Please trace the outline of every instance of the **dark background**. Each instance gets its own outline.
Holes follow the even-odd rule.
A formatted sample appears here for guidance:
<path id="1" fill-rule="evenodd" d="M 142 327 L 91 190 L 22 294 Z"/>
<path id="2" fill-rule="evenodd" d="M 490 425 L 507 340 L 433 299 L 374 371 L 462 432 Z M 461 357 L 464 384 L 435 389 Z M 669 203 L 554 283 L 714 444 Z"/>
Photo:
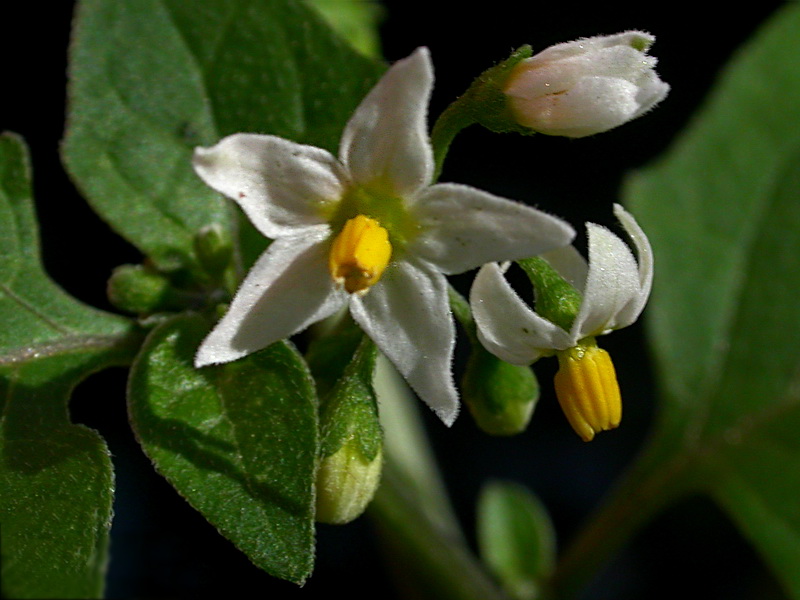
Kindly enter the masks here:
<path id="1" fill-rule="evenodd" d="M 470 184 L 503 196 L 532 203 L 568 219 L 579 229 L 586 220 L 612 225 L 611 208 L 626 170 L 643 165 L 664 150 L 702 102 L 723 63 L 779 3 L 746 4 L 723 15 L 709 9 L 699 14 L 667 2 L 633 12 L 628 6 L 579 9 L 568 3 L 481 3 L 480 11 L 449 3 L 432 15 L 436 3 L 387 1 L 381 30 L 385 57 L 396 61 L 423 44 L 431 49 L 437 80 L 430 112 L 434 116 L 466 88 L 472 78 L 525 42 L 539 50 L 555 42 L 631 29 L 646 29 L 658 37 L 652 53 L 660 58 L 658 72 L 674 88 L 661 107 L 637 121 L 609 133 L 582 140 L 493 134 L 476 127 L 463 132 L 453 146 L 441 179 Z M 109 598 L 174 598 L 261 593 L 274 598 L 314 598 L 343 593 L 349 598 L 395 597 L 367 517 L 345 527 L 320 526 L 317 571 L 302 590 L 260 572 L 155 474 L 133 439 L 124 413 L 125 371 L 113 369 L 90 378 L 77 389 L 71 408 L 73 419 L 97 429 L 108 440 L 118 476 L 108 586 Z M 542 498 L 553 516 L 562 545 L 575 533 L 643 443 L 654 415 L 653 381 L 640 323 L 601 341 L 615 358 L 626 409 L 622 427 L 586 445 L 569 429 L 550 390 L 555 360 L 536 365 L 544 391 L 528 432 L 511 439 L 490 438 L 476 429 L 466 411 L 450 431 L 425 410 L 426 422 L 459 516 L 471 537 L 477 493 L 486 478 L 506 478 L 525 484 Z M 5 79 L 0 104 L 0 128 L 22 134 L 31 146 L 45 266 L 54 279 L 76 298 L 112 311 L 105 297 L 105 282 L 114 266 L 142 261 L 136 250 L 114 235 L 78 196 L 59 162 L 58 147 L 63 131 L 66 58 L 72 2 L 49 3 L 45 12 L 35 3 L 8 9 L 3 45 Z M 741 599 L 782 597 L 770 575 L 725 516 L 706 499 L 692 498 L 673 506 L 645 528 L 586 591 L 585 599 L 619 599 L 689 597 Z"/>

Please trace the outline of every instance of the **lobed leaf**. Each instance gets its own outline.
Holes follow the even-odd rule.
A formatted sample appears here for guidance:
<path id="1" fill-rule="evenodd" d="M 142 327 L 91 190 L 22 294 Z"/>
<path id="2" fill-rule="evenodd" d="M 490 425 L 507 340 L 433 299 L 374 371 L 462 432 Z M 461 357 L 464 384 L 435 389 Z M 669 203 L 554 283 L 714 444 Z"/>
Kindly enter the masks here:
<path id="1" fill-rule="evenodd" d="M 0 462 L 0 547 L 2 551 L 2 595 L 17 598 L 79 598 L 102 597 L 114 485 L 111 460 L 105 443 L 96 432 L 70 422 L 67 407 L 71 390 L 87 375 L 106 366 L 130 361 L 139 341 L 135 326 L 128 320 L 93 309 L 68 296 L 43 272 L 31 192 L 29 157 L 22 139 L 7 133 L 0 136 L 0 316 Z"/>

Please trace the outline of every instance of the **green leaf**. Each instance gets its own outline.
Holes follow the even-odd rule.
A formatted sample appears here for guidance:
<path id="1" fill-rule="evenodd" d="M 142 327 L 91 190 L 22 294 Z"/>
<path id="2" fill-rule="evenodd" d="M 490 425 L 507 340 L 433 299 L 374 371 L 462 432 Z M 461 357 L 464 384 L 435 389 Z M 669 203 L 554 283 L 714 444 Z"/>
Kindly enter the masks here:
<path id="1" fill-rule="evenodd" d="M 136 435 L 156 467 L 185 498 L 259 567 L 278 577 L 302 584 L 311 572 L 314 553 L 314 483 L 318 436 L 317 409 L 313 381 L 299 354 L 287 343 L 280 342 L 247 358 L 221 366 L 195 369 L 192 363 L 194 354 L 210 325 L 199 316 L 185 315 L 169 320 L 152 332 L 132 370 L 129 388 L 129 411 Z"/>
<path id="2" fill-rule="evenodd" d="M 191 239 L 198 230 L 215 222 L 235 231 L 236 218 L 232 204 L 207 188 L 191 170 L 191 156 L 194 146 L 215 144 L 221 137 L 238 132 L 268 133 L 334 150 L 346 120 L 383 69 L 334 35 L 320 16 L 305 4 L 288 0 L 232 0 L 199 4 L 177 0 L 85 0 L 78 5 L 71 52 L 68 124 L 63 154 L 68 169 L 94 209 L 121 235 L 134 244 L 162 270 L 198 269 Z M 265 244 L 261 239 L 254 248 L 245 248 L 245 266 Z"/>
<path id="3" fill-rule="evenodd" d="M 636 174 L 627 182 L 626 197 L 655 248 L 656 280 L 647 318 L 664 399 L 656 436 L 646 455 L 602 519 L 624 505 L 638 513 L 636 521 L 682 492 L 708 492 L 723 506 L 762 553 L 792 597 L 800 599 L 800 518 L 796 509 L 800 478 L 790 466 L 800 461 L 800 355 L 797 344 L 800 327 L 796 312 L 800 275 L 795 263 L 800 251 L 800 132 L 795 125 L 800 119 L 800 74 L 793 59 L 800 51 L 800 7 L 788 4 L 743 48 L 724 73 L 707 105 L 659 163 Z"/>
<path id="4" fill-rule="evenodd" d="M 82 598 L 102 596 L 113 493 L 112 465 L 105 443 L 96 432 L 70 422 L 67 407 L 70 391 L 87 375 L 106 366 L 131 361 L 139 337 L 130 321 L 91 308 L 73 299 L 51 281 L 42 268 L 31 191 L 29 158 L 23 141 L 13 134 L 0 135 L 0 322 L 0 409 L 0 547 L 2 551 L 2 594 L 11 598 Z"/>
<path id="5" fill-rule="evenodd" d="M 521 600 L 538 598 L 541 592 L 541 586 L 552 571 L 555 555 L 555 533 L 546 510 L 538 499 L 526 489 L 516 484 L 501 482 L 490 482 L 484 486 L 478 501 L 477 535 L 481 556 L 510 595 Z"/>
<path id="6" fill-rule="evenodd" d="M 308 0 L 309 4 L 315 7 L 323 17 L 338 33 L 358 50 L 367 56 L 380 58 L 380 42 L 378 26 L 383 17 L 385 12 L 380 2 L 376 0 L 352 0 L 343 2 L 339 0 Z"/>

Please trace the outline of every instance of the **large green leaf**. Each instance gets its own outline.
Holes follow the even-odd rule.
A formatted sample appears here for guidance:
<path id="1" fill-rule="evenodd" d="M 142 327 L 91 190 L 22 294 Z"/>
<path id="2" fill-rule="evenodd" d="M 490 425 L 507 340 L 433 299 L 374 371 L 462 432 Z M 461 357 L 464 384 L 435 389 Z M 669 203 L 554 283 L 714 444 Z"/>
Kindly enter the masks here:
<path id="1" fill-rule="evenodd" d="M 800 496 L 800 443 L 796 433 L 800 427 L 800 321 L 796 313 L 800 276 L 796 261 L 800 253 L 800 119 L 800 76 L 795 59 L 800 53 L 800 6 L 786 6 L 743 48 L 725 72 L 710 101 L 662 161 L 630 178 L 625 196 L 652 241 L 656 260 L 656 283 L 648 310 L 649 328 L 664 396 L 658 431 L 648 459 L 637 473 L 664 488 L 707 491 L 712 494 L 758 547 L 792 596 L 800 599 L 800 515 L 796 499 Z"/>
<path id="2" fill-rule="evenodd" d="M 193 147 L 216 143 L 220 137 L 237 132 L 268 133 L 335 150 L 344 122 L 383 69 L 337 38 L 313 9 L 292 0 L 234 0 L 200 3 L 177 0 L 85 0 L 78 5 L 71 53 L 68 125 L 64 149 L 65 164 L 95 210 L 121 234 L 165 270 L 197 267 L 191 238 L 202 227 L 215 222 L 232 228 L 234 221 L 231 205 L 203 185 L 190 168 Z"/>
<path id="3" fill-rule="evenodd" d="M 189 502 L 262 569 L 278 577 L 302 584 L 311 572 L 314 553 L 314 482 L 318 438 L 317 407 L 313 381 L 301 357 L 288 343 L 280 342 L 247 358 L 223 366 L 194 369 L 193 356 L 210 323 L 192 314 L 175 317 L 152 332 L 130 375 L 129 404 L 131 420 L 140 443 L 157 468 Z"/>
<path id="4" fill-rule="evenodd" d="M 0 406 L 2 410 L 0 445 L 0 528 L 2 555 L 2 592 L 9 597 L 98 597 L 102 595 L 113 490 L 113 473 L 105 442 L 95 432 L 70 422 L 67 407 L 70 390 L 88 374 L 107 365 L 130 361 L 138 338 L 130 321 L 92 309 L 76 301 L 55 285 L 42 270 L 31 192 L 29 161 L 24 143 L 15 135 L 5 134 L 0 137 L 0 321 Z"/>

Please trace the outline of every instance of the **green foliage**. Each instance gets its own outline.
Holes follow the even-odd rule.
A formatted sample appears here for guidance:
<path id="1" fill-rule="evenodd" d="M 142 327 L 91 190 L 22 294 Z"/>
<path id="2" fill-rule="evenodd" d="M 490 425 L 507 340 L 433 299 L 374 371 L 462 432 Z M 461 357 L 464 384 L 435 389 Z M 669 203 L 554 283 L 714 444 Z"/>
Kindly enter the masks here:
<path id="1" fill-rule="evenodd" d="M 478 504 L 477 535 L 481 556 L 511 596 L 520 600 L 539 598 L 555 564 L 555 533 L 546 510 L 537 498 L 524 488 L 516 484 L 501 482 L 490 482 L 482 489 Z"/>
<path id="2" fill-rule="evenodd" d="M 311 572 L 314 553 L 314 482 L 317 448 L 317 405 L 312 379 L 300 355 L 288 343 L 280 342 L 245 359 L 217 367 L 195 369 L 192 363 L 195 352 L 210 324 L 198 316 L 181 315 L 157 327 L 148 338 L 131 371 L 129 399 L 131 422 L 141 445 L 158 470 L 199 511 L 259 567 L 276 576 L 301 584 Z"/>
<path id="3" fill-rule="evenodd" d="M 285 0 L 235 0 L 199 5 L 175 0 L 85 0 L 78 5 L 71 55 L 68 124 L 63 154 L 67 168 L 94 209 L 121 235 L 131 242 L 164 271 L 186 270 L 201 273 L 193 245 L 193 235 L 204 227 L 217 223 L 233 230 L 237 221 L 232 204 L 205 186 L 190 168 L 193 147 L 214 144 L 223 136 L 238 132 L 267 133 L 335 150 L 345 122 L 383 68 L 362 56 L 334 35 L 318 15 L 302 4 Z M 246 267 L 264 247 L 264 241 L 248 232 L 240 238 L 242 261 Z"/>
<path id="4" fill-rule="evenodd" d="M 659 487 L 711 493 L 761 551 L 792 597 L 800 599 L 800 516 L 797 511 L 800 477 L 794 465 L 800 463 L 800 354 L 797 343 L 800 327 L 796 308 L 800 277 L 796 261 L 800 251 L 800 132 L 795 125 L 800 119 L 800 75 L 794 59 L 800 52 L 800 6 L 785 6 L 738 55 L 721 78 L 707 105 L 659 163 L 629 178 L 626 197 L 652 242 L 657 259 L 655 287 L 647 318 L 664 396 L 657 436 L 636 477 L 661 478 Z"/>
<path id="5" fill-rule="evenodd" d="M 2 408 L 0 440 L 0 546 L 2 550 L 2 593 L 6 597 L 69 598 L 101 597 L 107 555 L 113 484 L 111 461 L 104 441 L 93 430 L 70 422 L 66 404 L 73 387 L 90 373 L 110 364 L 129 362 L 139 337 L 130 321 L 86 307 L 57 287 L 42 269 L 32 200 L 29 162 L 24 142 L 12 134 L 0 135 L 0 238 L 3 260 L 0 266 L 0 404 Z"/>

